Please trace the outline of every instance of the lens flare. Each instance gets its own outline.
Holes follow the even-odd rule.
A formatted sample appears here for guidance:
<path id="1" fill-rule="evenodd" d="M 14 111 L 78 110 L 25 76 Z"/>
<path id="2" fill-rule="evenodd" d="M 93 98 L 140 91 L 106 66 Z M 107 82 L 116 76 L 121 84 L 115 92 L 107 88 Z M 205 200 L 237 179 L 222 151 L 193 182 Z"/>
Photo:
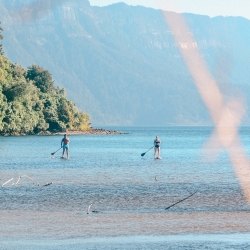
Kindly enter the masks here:
<path id="1" fill-rule="evenodd" d="M 250 163 L 238 133 L 238 129 L 245 112 L 244 100 L 235 98 L 228 100 L 221 92 L 216 81 L 210 72 L 206 63 L 200 51 L 196 41 L 183 15 L 166 11 L 162 11 L 163 15 L 170 30 L 178 46 L 178 48 L 184 60 L 193 79 L 199 93 L 209 113 L 214 125 L 214 131 L 207 145 L 219 148 L 216 144 L 220 144 L 221 148 L 226 150 L 232 165 L 234 166 L 236 175 L 244 192 L 247 201 L 250 205 Z M 168 1 L 160 1 L 158 6 L 162 9 L 167 9 L 167 5 Z"/>

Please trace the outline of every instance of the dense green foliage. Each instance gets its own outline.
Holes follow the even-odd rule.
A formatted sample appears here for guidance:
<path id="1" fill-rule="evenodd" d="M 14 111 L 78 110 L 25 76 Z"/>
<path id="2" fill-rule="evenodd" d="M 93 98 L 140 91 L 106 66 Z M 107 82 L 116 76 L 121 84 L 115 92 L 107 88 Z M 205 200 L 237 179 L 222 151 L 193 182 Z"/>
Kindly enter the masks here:
<path id="1" fill-rule="evenodd" d="M 89 116 L 85 113 L 79 112 L 74 103 L 67 99 L 66 96 L 65 90 L 59 87 L 55 88 L 51 74 L 46 70 L 36 65 L 33 65 L 26 70 L 18 64 L 12 64 L 1 52 L 0 59 L 0 135 L 23 134 L 33 134 L 45 131 L 56 132 L 70 130 L 83 130 L 88 128 L 89 124 Z M 0 34 L 0 38 L 2 38 L 1 33 Z"/>
<path id="2" fill-rule="evenodd" d="M 68 129 L 73 130 L 83 130 L 88 128 L 89 122 L 89 116 L 83 112 L 79 112 L 75 105 L 65 97 L 65 90 L 58 87 L 56 89 L 54 86 L 51 74 L 46 70 L 38 66 L 33 65 L 26 70 L 17 64 L 12 64 L 7 58 L 0 54 L 0 134 L 31 134 L 38 133 L 42 131 L 49 131 L 51 132 L 64 131 Z"/>
<path id="3" fill-rule="evenodd" d="M 0 25 L 0 40 L 4 39 L 3 38 L 3 35 L 1 33 L 3 30 L 1 26 Z M 0 55 L 3 55 L 3 50 L 1 42 L 0 45 Z M 0 24 L 1 25 L 1 21 Z"/>

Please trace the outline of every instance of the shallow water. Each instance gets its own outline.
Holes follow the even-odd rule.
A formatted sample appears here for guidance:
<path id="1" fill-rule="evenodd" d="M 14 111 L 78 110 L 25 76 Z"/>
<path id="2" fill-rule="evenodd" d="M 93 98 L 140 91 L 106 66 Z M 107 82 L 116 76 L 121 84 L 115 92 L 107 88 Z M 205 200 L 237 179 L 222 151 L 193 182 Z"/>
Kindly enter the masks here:
<path id="1" fill-rule="evenodd" d="M 60 147 L 61 136 L 1 137 L 0 153 L 1 157 L 0 173 L 1 184 L 12 178 L 13 180 L 0 189 L 1 208 L 0 248 L 39 249 L 43 246 L 47 249 L 81 249 L 82 244 L 88 249 L 164 249 L 168 246 L 175 248 L 185 246 L 189 249 L 202 249 L 206 246 L 221 249 L 231 249 L 249 247 L 250 219 L 249 206 L 246 202 L 226 153 L 222 151 L 218 158 L 210 162 L 204 157 L 202 147 L 212 132 L 212 128 L 173 127 L 157 128 L 124 127 L 116 129 L 129 133 L 121 135 L 90 135 L 70 136 L 70 160 L 60 160 L 61 152 L 56 153 L 54 158 L 50 158 L 51 153 Z M 151 147 L 156 134 L 162 139 L 161 152 L 162 160 L 153 160 L 153 149 L 143 157 L 139 156 Z M 241 135 L 247 152 L 250 152 L 250 128 L 242 128 Z M 196 191 L 195 195 L 167 210 L 164 209 Z M 23 174 L 31 177 L 36 184 L 26 177 L 22 177 L 17 185 L 12 186 Z M 86 214 L 89 204 L 95 213 Z M 50 181 L 54 184 L 47 186 L 42 186 Z"/>

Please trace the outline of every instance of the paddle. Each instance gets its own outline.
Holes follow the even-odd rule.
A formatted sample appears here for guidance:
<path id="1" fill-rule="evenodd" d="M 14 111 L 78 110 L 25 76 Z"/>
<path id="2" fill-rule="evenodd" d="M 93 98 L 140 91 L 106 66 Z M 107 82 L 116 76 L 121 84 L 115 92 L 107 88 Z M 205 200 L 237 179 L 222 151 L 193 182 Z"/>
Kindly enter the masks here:
<path id="1" fill-rule="evenodd" d="M 56 151 L 53 153 L 50 154 L 53 155 L 63 147 L 60 148 Z"/>
<path id="2" fill-rule="evenodd" d="M 141 154 L 142 157 L 150 150 L 153 148 L 154 148 L 154 146 L 152 147 L 144 153 Z"/>

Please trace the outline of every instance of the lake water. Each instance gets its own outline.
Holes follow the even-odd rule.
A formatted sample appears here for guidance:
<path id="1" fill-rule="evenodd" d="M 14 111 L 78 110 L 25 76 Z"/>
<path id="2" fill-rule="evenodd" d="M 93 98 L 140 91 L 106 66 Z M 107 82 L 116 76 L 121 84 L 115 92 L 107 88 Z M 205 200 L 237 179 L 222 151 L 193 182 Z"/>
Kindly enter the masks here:
<path id="1" fill-rule="evenodd" d="M 121 135 L 70 135 L 70 160 L 60 159 L 61 151 L 57 152 L 53 159 L 49 156 L 60 147 L 61 136 L 43 136 L 1 137 L 0 152 L 1 156 L 0 171 L 0 185 L 13 178 L 6 186 L 0 186 L 0 249 L 250 249 L 250 210 L 226 153 L 222 151 L 219 157 L 211 161 L 204 157 L 202 147 L 211 134 L 213 128 L 205 127 L 116 127 L 111 129 L 119 130 L 126 133 Z M 153 148 L 142 158 L 141 153 L 146 152 L 152 145 L 156 135 L 162 140 L 161 151 L 162 160 L 153 160 Z M 250 155 L 250 128 L 241 128 L 241 136 L 246 150 Z M 165 208 L 197 191 L 192 197 L 166 210 Z M 92 203 L 90 214 L 86 212 Z M 23 176 L 16 185 L 12 185 L 18 181 L 19 176 Z M 43 186 L 50 181 L 53 185 Z M 31 177 L 34 183 L 27 176 Z"/>

